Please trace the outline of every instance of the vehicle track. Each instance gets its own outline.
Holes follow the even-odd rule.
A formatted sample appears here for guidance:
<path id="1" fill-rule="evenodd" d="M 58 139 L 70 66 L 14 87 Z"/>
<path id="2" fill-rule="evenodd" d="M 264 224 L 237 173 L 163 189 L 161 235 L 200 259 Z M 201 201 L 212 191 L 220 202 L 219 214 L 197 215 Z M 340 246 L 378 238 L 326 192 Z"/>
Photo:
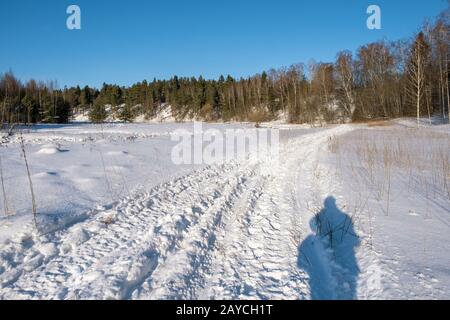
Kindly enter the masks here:
<path id="1" fill-rule="evenodd" d="M 308 219 L 299 194 L 314 193 L 314 189 L 305 183 L 312 180 L 312 166 L 319 146 L 325 144 L 331 136 L 348 129 L 344 126 L 293 138 L 281 145 L 279 163 L 274 159 L 249 159 L 207 167 L 144 192 L 133 194 L 107 209 L 90 211 L 85 220 L 43 238 L 41 243 L 30 243 L 33 254 L 17 258 L 17 265 L 10 268 L 8 278 L 1 274 L 2 286 L 0 298 L 67 299 L 237 299 L 241 298 L 284 299 L 310 298 L 308 275 L 297 266 L 298 245 L 308 231 Z M 8 249 L 14 254 L 14 244 L 10 243 Z"/>

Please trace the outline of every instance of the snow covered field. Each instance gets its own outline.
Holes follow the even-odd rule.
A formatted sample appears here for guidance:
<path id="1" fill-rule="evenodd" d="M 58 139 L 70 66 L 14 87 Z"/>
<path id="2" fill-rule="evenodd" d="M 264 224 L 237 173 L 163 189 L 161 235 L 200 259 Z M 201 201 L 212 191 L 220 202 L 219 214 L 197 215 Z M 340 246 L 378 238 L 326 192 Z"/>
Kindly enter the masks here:
<path id="1" fill-rule="evenodd" d="M 0 214 L 0 299 L 359 299 L 395 299 L 450 298 L 450 136 L 450 127 L 446 125 L 411 128 L 409 119 L 383 126 L 345 125 L 314 129 L 290 125 L 273 125 L 280 129 L 280 160 L 251 157 L 215 165 L 174 165 L 170 158 L 174 144 L 169 134 L 180 127 L 192 131 L 192 124 L 106 124 L 102 126 L 81 123 L 59 126 L 42 125 L 22 130 L 37 200 L 39 231 L 34 227 L 28 182 L 17 133 L 0 147 L 6 199 L 1 195 Z M 223 131 L 231 128 L 254 129 L 251 124 L 203 124 L 204 129 L 213 128 Z"/>

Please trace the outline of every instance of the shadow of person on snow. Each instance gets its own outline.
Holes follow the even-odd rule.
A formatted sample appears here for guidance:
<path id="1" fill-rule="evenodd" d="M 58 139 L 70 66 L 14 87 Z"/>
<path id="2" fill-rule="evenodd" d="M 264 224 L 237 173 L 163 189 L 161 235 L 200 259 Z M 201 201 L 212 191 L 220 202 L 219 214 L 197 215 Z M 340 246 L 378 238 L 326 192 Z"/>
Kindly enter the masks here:
<path id="1" fill-rule="evenodd" d="M 357 295 L 356 289 L 358 277 L 360 272 L 355 254 L 355 250 L 360 244 L 359 236 L 355 232 L 352 218 L 347 214 L 341 211 L 336 205 L 336 199 L 331 196 L 324 200 L 324 207 L 311 219 L 310 224 L 312 232 L 298 247 L 298 254 L 297 265 L 309 275 L 309 282 L 312 299 L 326 300 L 337 299 L 356 299 Z"/>

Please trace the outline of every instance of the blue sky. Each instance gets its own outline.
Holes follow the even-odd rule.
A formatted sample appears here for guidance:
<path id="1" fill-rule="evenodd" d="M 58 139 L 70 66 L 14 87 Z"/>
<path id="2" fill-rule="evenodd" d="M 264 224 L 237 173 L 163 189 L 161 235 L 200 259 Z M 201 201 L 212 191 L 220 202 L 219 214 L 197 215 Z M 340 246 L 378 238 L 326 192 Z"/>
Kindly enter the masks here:
<path id="1" fill-rule="evenodd" d="M 332 61 L 339 50 L 345 49 L 354 50 L 362 44 L 385 38 L 393 40 L 411 36 L 420 26 L 426 17 L 433 17 L 447 7 L 447 0 L 264 0 L 114 0 L 39 0 L 1 0 L 0 5 L 0 73 L 11 69 L 21 79 L 57 80 L 60 86 L 77 84 L 99 86 L 104 82 L 126 85 L 145 79 L 168 78 L 175 74 L 182 76 L 203 76 L 207 78 L 216 78 L 221 74 L 230 74 L 236 77 L 252 75 L 272 67 L 276 68 L 299 62 L 318 61 Z M 66 28 L 66 9 L 71 4 L 79 5 L 82 12 L 82 30 L 70 31 Z M 382 10 L 382 30 L 367 30 L 366 25 L 366 9 L 371 4 L 378 4 Z"/>

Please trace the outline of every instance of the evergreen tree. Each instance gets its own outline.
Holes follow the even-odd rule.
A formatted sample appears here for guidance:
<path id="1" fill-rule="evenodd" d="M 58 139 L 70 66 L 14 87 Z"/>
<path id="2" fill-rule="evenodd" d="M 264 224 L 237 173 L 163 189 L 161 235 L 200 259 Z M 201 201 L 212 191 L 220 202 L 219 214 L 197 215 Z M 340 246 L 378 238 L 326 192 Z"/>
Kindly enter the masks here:
<path id="1" fill-rule="evenodd" d="M 130 102 L 126 102 L 128 103 L 125 103 L 121 110 L 120 109 L 118 117 L 121 121 L 128 122 L 133 122 L 135 118 L 134 113 L 131 106 L 132 105 Z"/>
<path id="2" fill-rule="evenodd" d="M 90 88 L 87 86 L 85 86 L 81 91 L 80 95 L 79 104 L 80 107 L 83 112 L 86 112 L 90 107 L 92 103 L 92 96 Z"/>
<path id="3" fill-rule="evenodd" d="M 103 123 L 106 119 L 108 115 L 106 109 L 105 104 L 100 101 L 100 99 L 96 99 L 94 103 L 92 108 L 89 113 L 89 119 L 94 123 Z"/>
<path id="4" fill-rule="evenodd" d="M 26 111 L 26 122 L 29 123 L 36 123 L 38 119 L 39 113 L 38 105 L 35 99 L 28 95 L 26 95 L 22 100 L 22 104 L 24 107 Z"/>
<path id="5" fill-rule="evenodd" d="M 68 122 L 71 111 L 70 103 L 66 101 L 65 101 L 63 97 L 59 96 L 56 100 L 56 105 L 54 118 L 54 122 L 61 123 L 66 123 Z"/>
<path id="6" fill-rule="evenodd" d="M 54 104 L 52 98 L 47 93 L 41 100 L 40 110 L 39 110 L 41 121 L 44 123 L 53 123 L 54 121 Z"/>

